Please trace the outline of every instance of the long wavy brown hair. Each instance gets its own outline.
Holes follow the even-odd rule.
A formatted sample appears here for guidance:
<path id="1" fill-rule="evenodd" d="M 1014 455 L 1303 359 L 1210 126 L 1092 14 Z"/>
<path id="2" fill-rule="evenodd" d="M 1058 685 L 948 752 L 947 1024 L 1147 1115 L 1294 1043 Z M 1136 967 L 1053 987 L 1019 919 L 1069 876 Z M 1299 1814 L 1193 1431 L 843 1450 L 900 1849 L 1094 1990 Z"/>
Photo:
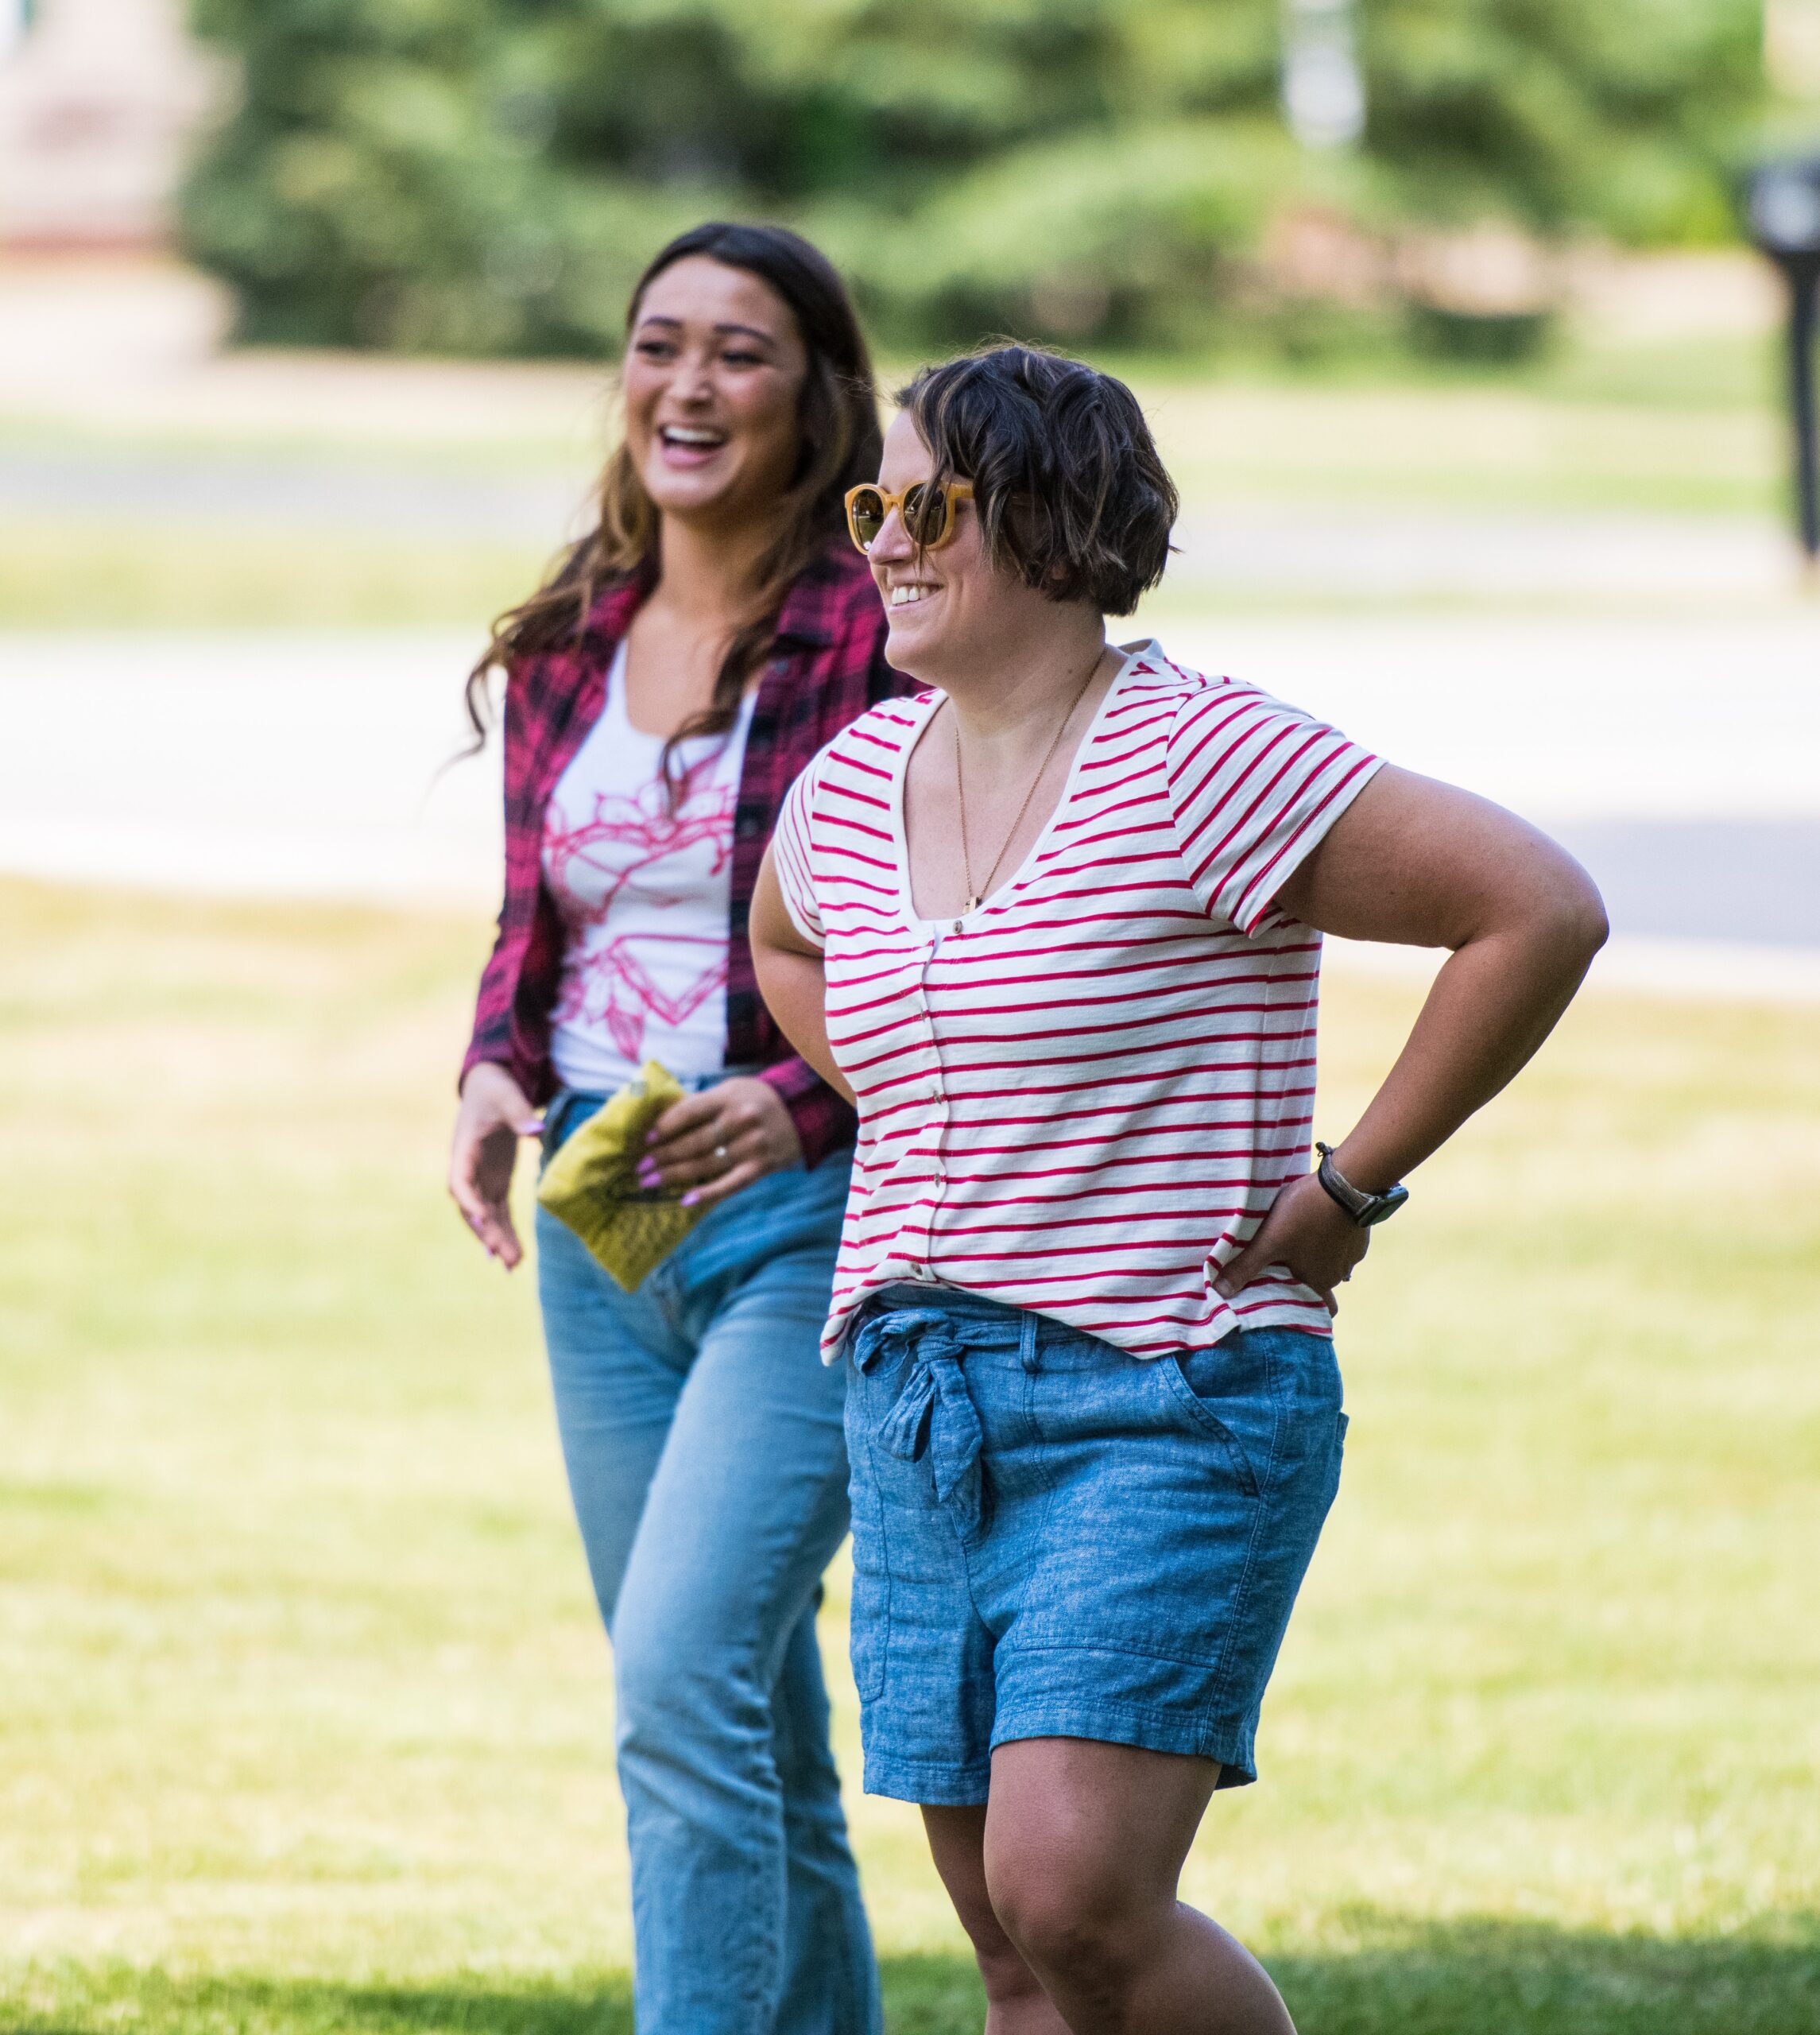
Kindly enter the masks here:
<path id="1" fill-rule="evenodd" d="M 674 238 L 652 259 L 632 293 L 625 322 L 629 335 L 636 324 L 643 297 L 653 280 L 674 263 L 698 254 L 753 274 L 768 285 L 791 309 L 804 343 L 808 364 L 799 402 L 800 452 L 794 474 L 776 509 L 776 535 L 761 560 L 748 617 L 727 643 L 709 704 L 675 734 L 663 754 L 666 778 L 676 745 L 695 737 L 726 733 L 734 725 L 745 688 L 773 647 L 777 613 L 791 586 L 818 553 L 845 530 L 844 494 L 854 485 L 876 479 L 882 450 L 873 367 L 852 301 L 834 267 L 807 241 L 780 227 L 708 222 Z M 659 517 L 623 440 L 612 452 L 598 485 L 596 525 L 562 556 L 540 587 L 494 622 L 488 647 L 467 680 L 466 706 L 479 745 L 492 724 L 491 675 L 536 654 L 577 643 L 602 591 L 655 569 Z"/>

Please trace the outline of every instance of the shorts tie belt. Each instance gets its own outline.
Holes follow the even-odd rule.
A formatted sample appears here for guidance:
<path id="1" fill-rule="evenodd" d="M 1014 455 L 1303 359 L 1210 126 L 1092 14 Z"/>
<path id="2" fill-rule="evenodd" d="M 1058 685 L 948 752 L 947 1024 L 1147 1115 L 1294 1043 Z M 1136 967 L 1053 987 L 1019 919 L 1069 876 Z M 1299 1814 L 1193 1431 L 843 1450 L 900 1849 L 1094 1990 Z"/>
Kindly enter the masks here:
<path id="1" fill-rule="evenodd" d="M 937 1498 L 944 1504 L 960 1510 L 968 1532 L 977 1533 L 983 1527 L 986 1495 L 982 1460 L 984 1436 L 981 1420 L 962 1370 L 966 1344 L 952 1332 L 952 1315 L 939 1309 L 915 1309 L 863 1318 L 854 1335 L 852 1359 L 862 1373 L 873 1370 L 885 1358 L 908 1364 L 898 1396 L 876 1431 L 879 1444 L 902 1461 L 930 1460 Z"/>

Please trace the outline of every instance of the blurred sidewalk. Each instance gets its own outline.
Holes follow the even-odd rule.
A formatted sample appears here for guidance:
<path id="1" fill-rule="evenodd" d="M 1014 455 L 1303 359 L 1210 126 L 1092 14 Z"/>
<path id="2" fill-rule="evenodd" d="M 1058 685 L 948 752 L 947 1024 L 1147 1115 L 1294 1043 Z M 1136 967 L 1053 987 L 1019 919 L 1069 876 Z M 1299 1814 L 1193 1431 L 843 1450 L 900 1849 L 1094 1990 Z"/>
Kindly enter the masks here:
<path id="1" fill-rule="evenodd" d="M 1224 618 L 1164 628 L 1164 643 L 1183 661 L 1247 677 L 1322 713 L 1407 766 L 1468 785 L 1547 825 L 1586 860 L 1606 891 L 1620 939 L 1601 968 L 1609 976 L 1685 988 L 1820 998 L 1820 613 L 1759 616 Z M 362 899 L 487 911 L 498 901 L 498 747 L 462 762 L 461 680 L 479 644 L 465 632 L 0 636 L 0 869 L 52 877 L 241 895 Z"/>
<path id="2" fill-rule="evenodd" d="M 1593 513 L 1513 514 L 1471 508 L 1421 510 L 1373 504 L 1314 510 L 1304 505 L 1249 502 L 1220 513 L 1190 513 L 1178 526 L 1168 583 L 1172 594 L 1256 601 L 1396 602 L 1541 599 L 1598 602 L 1649 599 L 1674 604 L 1776 599 L 1790 592 L 1795 549 L 1785 529 L 1769 517 Z"/>
<path id="3" fill-rule="evenodd" d="M 483 644 L 467 632 L 405 631 L 373 634 L 250 633 L 0 635 L 0 870 L 212 893 L 496 905 L 501 855 L 497 740 L 479 759 L 455 762 L 471 741 L 460 704 L 463 677 Z"/>
<path id="4" fill-rule="evenodd" d="M 1463 506 L 1444 510 L 1367 502 L 1313 507 L 1305 502 L 1253 501 L 1191 508 L 1178 525 L 1168 583 L 1171 601 L 1392 604 L 1438 600 L 1659 601 L 1682 605 L 1786 599 L 1794 582 L 1795 547 L 1783 526 L 1768 517 L 1593 512 L 1516 514 Z M 533 443 L 521 464 L 319 452 L 33 444 L 0 443 L 0 518 L 45 515 L 118 524 L 153 519 L 160 527 L 370 533 L 394 540 L 505 542 L 541 553 L 575 525 L 592 479 L 586 463 L 557 457 L 552 444 Z"/>

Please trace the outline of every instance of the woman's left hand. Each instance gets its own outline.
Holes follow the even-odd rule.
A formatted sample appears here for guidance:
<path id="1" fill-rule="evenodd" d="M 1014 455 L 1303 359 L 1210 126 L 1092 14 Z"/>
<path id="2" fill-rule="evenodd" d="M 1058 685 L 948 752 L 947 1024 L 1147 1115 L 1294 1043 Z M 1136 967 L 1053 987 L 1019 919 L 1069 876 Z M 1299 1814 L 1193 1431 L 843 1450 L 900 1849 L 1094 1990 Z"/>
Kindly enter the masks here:
<path id="1" fill-rule="evenodd" d="M 1355 1225 L 1310 1172 L 1288 1183 L 1279 1192 L 1254 1237 L 1215 1279 L 1215 1288 L 1229 1300 L 1272 1265 L 1282 1265 L 1322 1298 L 1330 1314 L 1337 1312 L 1336 1285 L 1346 1281 L 1369 1249 L 1370 1231 Z"/>
<path id="2" fill-rule="evenodd" d="M 734 1077 L 674 1104 L 660 1117 L 647 1139 L 647 1150 L 637 1173 L 641 1187 L 680 1194 L 684 1207 L 717 1202 L 769 1173 L 802 1163 L 804 1153 L 792 1119 L 775 1087 L 755 1077 Z"/>

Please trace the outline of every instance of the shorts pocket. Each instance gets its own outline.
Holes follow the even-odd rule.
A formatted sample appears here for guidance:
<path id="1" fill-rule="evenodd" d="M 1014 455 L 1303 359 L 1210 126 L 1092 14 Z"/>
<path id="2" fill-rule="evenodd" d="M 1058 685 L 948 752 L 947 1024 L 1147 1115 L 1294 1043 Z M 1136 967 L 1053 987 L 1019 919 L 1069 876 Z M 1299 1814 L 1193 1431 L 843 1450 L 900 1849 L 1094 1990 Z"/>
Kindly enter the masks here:
<path id="1" fill-rule="evenodd" d="M 1216 1439 L 1225 1448 L 1233 1473 L 1248 1496 L 1257 1497 L 1260 1487 L 1252 1462 L 1237 1434 L 1194 1389 L 1175 1358 L 1166 1356 L 1155 1359 L 1148 1366 L 1161 1375 L 1166 1392 L 1195 1428 Z"/>

